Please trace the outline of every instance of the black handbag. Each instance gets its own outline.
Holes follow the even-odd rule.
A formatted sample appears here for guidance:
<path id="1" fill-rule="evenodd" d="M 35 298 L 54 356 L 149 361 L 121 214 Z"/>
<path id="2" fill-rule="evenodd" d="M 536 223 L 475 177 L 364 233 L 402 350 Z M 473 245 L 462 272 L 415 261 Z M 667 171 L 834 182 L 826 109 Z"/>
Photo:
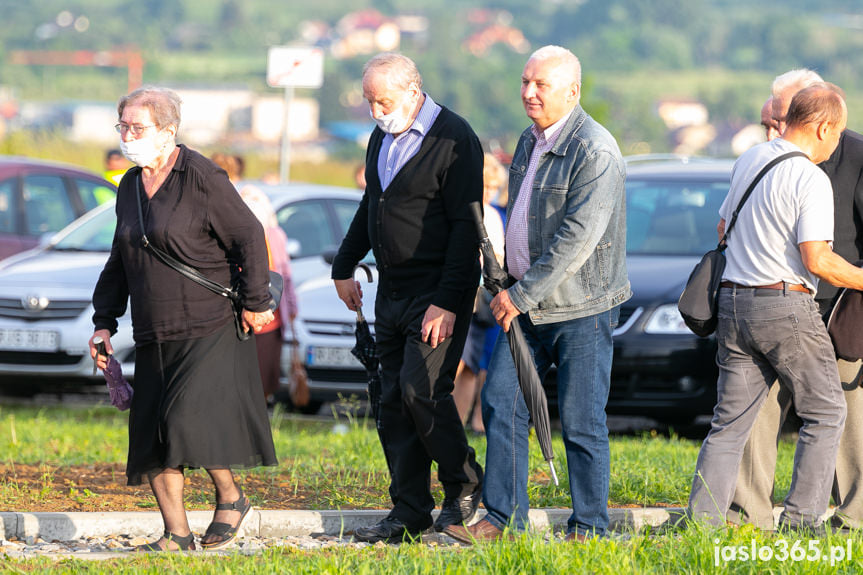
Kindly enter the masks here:
<path id="1" fill-rule="evenodd" d="M 863 291 L 843 287 L 837 298 L 830 313 L 827 324 L 827 330 L 833 344 L 837 358 L 852 362 L 863 359 L 863 339 L 860 335 L 860 329 L 863 324 Z M 854 264 L 858 267 L 863 267 L 863 261 L 859 261 Z"/>
<path id="2" fill-rule="evenodd" d="M 236 288 L 228 288 L 207 278 L 196 269 L 183 263 L 151 244 L 146 236 L 141 205 L 142 201 L 138 176 L 135 180 L 139 223 L 142 235 L 142 244 L 144 248 L 149 250 L 158 259 L 184 276 L 215 293 L 229 299 L 231 306 L 237 337 L 242 341 L 248 340 L 251 334 L 243 329 L 242 320 L 243 307 L 239 293 Z M 279 304 L 284 286 L 284 281 L 281 275 L 274 271 L 269 270 L 269 292 L 270 296 L 269 309 L 274 312 Z"/>
<path id="3" fill-rule="evenodd" d="M 803 152 L 795 151 L 778 156 L 763 167 L 743 194 L 721 239 L 716 248 L 707 252 L 691 273 L 678 302 L 678 309 L 687 327 L 700 337 L 707 337 L 715 331 L 718 320 L 718 296 L 726 261 L 724 252 L 727 246 L 726 240 L 737 219 L 740 210 L 751 194 L 754 188 L 766 173 L 782 160 L 797 156 L 807 157 Z"/>

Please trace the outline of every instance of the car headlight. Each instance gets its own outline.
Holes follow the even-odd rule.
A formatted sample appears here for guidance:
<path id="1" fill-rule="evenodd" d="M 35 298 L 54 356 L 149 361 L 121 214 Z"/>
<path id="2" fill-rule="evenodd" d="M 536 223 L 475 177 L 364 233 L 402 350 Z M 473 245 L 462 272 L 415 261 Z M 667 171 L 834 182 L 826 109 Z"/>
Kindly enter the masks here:
<path id="1" fill-rule="evenodd" d="M 645 326 L 644 331 L 651 334 L 683 334 L 692 333 L 685 324 L 683 319 L 677 308 L 677 303 L 658 306 L 652 313 Z"/>

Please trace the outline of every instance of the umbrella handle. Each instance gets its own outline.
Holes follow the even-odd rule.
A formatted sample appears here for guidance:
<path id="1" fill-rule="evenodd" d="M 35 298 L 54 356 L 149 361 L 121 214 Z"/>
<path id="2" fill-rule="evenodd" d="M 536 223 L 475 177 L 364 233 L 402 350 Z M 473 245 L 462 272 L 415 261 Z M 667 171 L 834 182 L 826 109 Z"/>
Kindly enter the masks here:
<path id="1" fill-rule="evenodd" d="M 352 277 L 355 274 L 357 269 L 360 269 L 364 271 L 368 282 L 373 284 L 373 278 L 370 267 L 366 264 L 361 262 L 356 265 L 353 271 Z M 357 322 L 365 321 L 364 317 L 362 313 L 362 306 L 359 306 L 356 311 L 357 317 Z"/>
<path id="2" fill-rule="evenodd" d="M 365 272 L 368 283 L 373 283 L 373 278 L 370 267 L 366 264 L 361 262 L 356 265 L 351 276 L 355 275 L 357 269 L 361 269 Z"/>

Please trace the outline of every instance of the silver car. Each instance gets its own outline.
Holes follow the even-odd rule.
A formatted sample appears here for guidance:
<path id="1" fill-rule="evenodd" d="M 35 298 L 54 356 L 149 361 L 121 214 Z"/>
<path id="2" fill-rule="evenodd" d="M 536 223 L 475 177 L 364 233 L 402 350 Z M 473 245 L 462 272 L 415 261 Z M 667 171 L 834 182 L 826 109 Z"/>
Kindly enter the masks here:
<path id="1" fill-rule="evenodd" d="M 21 393 L 36 393 L 41 382 L 101 382 L 101 374 L 95 376 L 86 343 L 92 334 L 92 292 L 110 251 L 115 223 L 112 201 L 90 212 L 54 236 L 47 244 L 0 261 L 0 385 Z M 306 184 L 260 185 L 271 199 L 281 226 L 289 237 L 289 250 L 292 256 L 292 278 L 299 291 L 307 279 L 329 275 L 329 265 L 323 256 L 336 250 L 352 218 L 362 194 L 354 189 Z M 112 339 L 116 356 L 128 376 L 133 377 L 135 351 L 129 314 L 120 319 L 118 332 Z"/>

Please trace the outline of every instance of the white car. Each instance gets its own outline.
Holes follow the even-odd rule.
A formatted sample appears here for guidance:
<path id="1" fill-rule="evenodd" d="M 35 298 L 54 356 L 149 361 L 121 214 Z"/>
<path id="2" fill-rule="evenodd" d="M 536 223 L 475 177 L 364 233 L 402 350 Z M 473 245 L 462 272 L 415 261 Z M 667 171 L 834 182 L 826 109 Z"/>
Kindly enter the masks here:
<path id="1" fill-rule="evenodd" d="M 36 392 L 38 388 L 31 380 L 64 382 L 70 379 L 102 380 L 101 372 L 95 375 L 88 349 L 88 341 L 93 332 L 91 301 L 94 287 L 110 251 L 115 225 L 114 202 L 111 201 L 87 213 L 53 237 L 48 244 L 14 255 L 0 262 L 0 380 L 6 388 L 22 393 Z M 132 375 L 134 356 L 130 317 L 128 313 L 120 321 L 121 329 L 112 340 L 116 357 L 121 363 L 125 374 Z"/>
<path id="2" fill-rule="evenodd" d="M 328 274 L 306 281 L 297 290 L 299 305 L 298 319 L 295 323 L 299 343 L 307 374 L 312 402 L 303 411 L 316 412 L 323 402 L 346 398 L 366 399 L 368 375 L 364 367 L 351 353 L 355 341 L 356 313 L 349 310 L 338 297 L 333 283 Z M 374 335 L 374 311 L 378 277 L 375 265 L 370 265 L 374 282 L 369 283 L 364 273 L 358 269 L 354 276 L 363 285 L 363 315 Z M 286 346 L 283 351 L 283 372 L 287 374 L 290 364 L 290 348 Z M 365 262 L 374 264 L 368 257 Z"/>
<path id="3" fill-rule="evenodd" d="M 93 375 L 93 365 L 86 346 L 93 329 L 91 300 L 94 286 L 109 254 L 115 223 L 113 201 L 88 213 L 54 236 L 47 244 L 0 261 L 0 385 L 20 393 L 36 393 L 40 382 L 102 381 L 101 374 Z M 354 189 L 306 184 L 260 185 L 261 189 L 270 196 L 280 224 L 288 236 L 292 262 L 292 278 L 298 290 L 307 279 L 329 274 L 329 265 L 323 256 L 336 250 L 363 194 Z M 120 320 L 118 332 L 112 339 L 116 357 L 121 362 L 125 376 L 134 377 L 134 352 L 129 313 Z"/>

